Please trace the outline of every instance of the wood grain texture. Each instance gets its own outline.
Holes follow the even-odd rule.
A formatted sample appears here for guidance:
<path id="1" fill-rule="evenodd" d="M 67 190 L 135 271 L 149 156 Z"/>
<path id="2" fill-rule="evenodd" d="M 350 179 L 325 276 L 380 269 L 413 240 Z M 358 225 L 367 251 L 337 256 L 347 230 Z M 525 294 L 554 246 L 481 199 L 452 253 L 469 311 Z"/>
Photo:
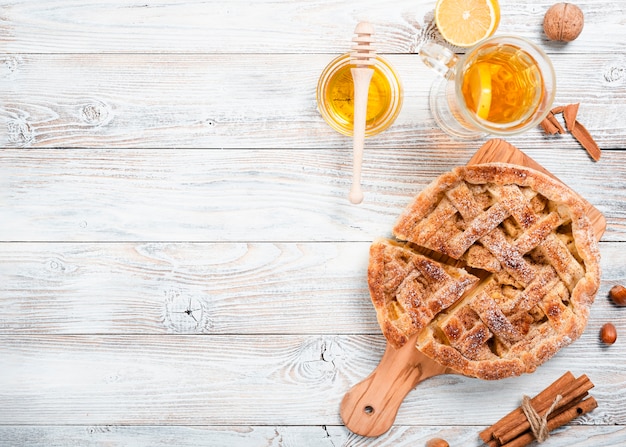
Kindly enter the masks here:
<path id="1" fill-rule="evenodd" d="M 220 446 L 237 447 L 266 446 L 301 447 L 332 447 L 349 438 L 349 434 L 338 427 L 314 426 L 193 426 L 186 427 L 176 426 L 145 426 L 90 425 L 86 426 L 0 426 L 0 436 L 7 445 L 18 445 L 22 447 L 32 447 L 41 446 L 43 442 L 48 447 L 67 447 L 71 446 L 92 447 L 129 447 L 172 447 Z"/>
<path id="2" fill-rule="evenodd" d="M 141 425 L 227 425 L 234 420 L 243 425 L 339 425 L 338 408 L 344 391 L 373 369 L 384 348 L 384 340 L 381 336 L 339 335 L 327 336 L 275 335 L 197 336 L 193 335 L 147 336 L 84 335 L 79 336 L 1 335 L 0 354 L 3 359 L 0 417 L 4 425 L 36 424 Z M 625 424 L 626 412 L 621 403 L 625 397 L 626 372 L 611 367 L 626 361 L 623 345 L 613 345 L 608 352 L 598 342 L 582 339 L 565 349 L 531 375 L 491 382 L 446 375 L 428 379 L 406 397 L 396 419 L 396 425 L 422 425 L 457 424 L 462 416 L 463 425 L 480 425 L 494 420 L 519 405 L 521 391 L 534 395 L 566 370 L 578 375 L 585 371 L 595 385 L 592 393 L 601 406 L 577 422 L 585 424 Z M 498 396 L 498 404 L 494 406 L 494 396 Z"/>
<path id="3" fill-rule="evenodd" d="M 276 445 L 283 447 L 361 447 L 375 445 L 379 447 L 408 447 L 423 446 L 430 439 L 437 437 L 445 439 L 453 446 L 479 447 L 477 432 L 481 427 L 445 426 L 426 427 L 422 426 L 394 426 L 385 437 L 374 439 L 354 435 L 343 427 L 330 425 L 316 426 L 149 426 L 88 425 L 84 426 L 0 426 L 0 437 L 9 445 L 19 445 L 23 447 L 37 447 L 45 443 L 46 447 L 67 447 L 79 445 L 83 447 L 127 447 L 131 442 L 134 447 L 168 447 L 175 445 L 180 447 L 215 446 L 242 447 Z M 570 426 L 554 432 L 549 441 L 551 447 L 617 446 L 626 443 L 626 430 L 619 426 L 598 427 L 594 426 Z"/>
<path id="4" fill-rule="evenodd" d="M 0 239 L 6 241 L 194 241 L 221 242 L 272 241 L 354 241 L 369 242 L 376 237 L 388 235 L 400 213 L 413 197 L 440 174 L 468 161 L 480 144 L 475 148 L 467 147 L 449 150 L 439 148 L 410 150 L 393 148 L 365 150 L 363 170 L 364 203 L 355 208 L 346 198 L 350 185 L 351 147 L 344 150 L 230 150 L 133 150 L 116 149 L 68 150 L 64 149 L 0 150 Z M 608 227 L 602 240 L 624 240 L 626 227 L 626 151 L 607 151 L 599 165 L 592 162 L 583 149 L 575 150 L 555 148 L 549 151 L 523 149 L 530 155 L 600 210 L 607 217 Z"/>
<path id="5" fill-rule="evenodd" d="M 79 334 L 202 334 L 379 333 L 378 327 L 365 282 L 369 243 L 129 243 L 125 244 L 45 243 L 0 244 L 0 264 L 6 292 L 0 299 L 0 333 Z"/>
<path id="6" fill-rule="evenodd" d="M 4 55 L 4 65 L 0 65 L 0 86 L 7 94 L 0 109 L 0 147 L 109 148 L 283 148 L 351 148 L 351 139 L 332 130 L 317 111 L 316 86 L 324 67 L 337 55 L 350 49 L 347 45 L 344 51 L 334 54 L 248 55 L 244 57 L 215 54 L 29 54 Z M 621 117 L 626 114 L 626 58 L 612 53 L 576 54 L 557 52 L 552 57 L 559 82 L 555 104 L 581 103 L 578 118 L 596 139 L 602 149 L 625 148 L 626 125 Z M 404 102 L 398 118 L 390 128 L 377 136 L 366 139 L 366 148 L 403 148 L 410 149 L 464 147 L 467 143 L 452 139 L 437 128 L 428 107 L 428 90 L 436 75 L 423 64 L 417 55 L 385 55 L 397 71 L 404 89 Z M 541 147 L 547 144 L 579 150 L 580 146 L 571 135 L 548 136 L 538 127 L 508 140 L 518 148 Z"/>
<path id="7" fill-rule="evenodd" d="M 57 53 L 128 52 L 149 52 L 278 53 L 321 53 L 341 51 L 349 40 L 356 23 L 365 19 L 374 24 L 380 52 L 392 53 L 414 52 L 425 37 L 438 35 L 432 23 L 435 0 L 399 0 L 390 5 L 373 0 L 353 0 L 344 2 L 292 0 L 243 2 L 155 0 L 151 2 L 87 0 L 38 1 L 18 0 L 5 4 L 1 10 L 0 42 L 7 52 Z M 620 19 L 623 15 L 623 4 L 618 0 L 600 2 L 596 0 L 578 0 L 578 4 L 585 12 L 585 29 L 577 40 L 568 45 L 554 44 L 553 50 L 560 52 L 598 52 L 619 53 L 625 51 L 625 42 L 616 37 L 626 35 L 626 25 Z M 539 41 L 547 41 L 542 29 L 543 16 L 553 1 L 520 0 L 515 2 L 501 1 L 501 21 L 498 32 L 522 35 Z"/>
<path id="8" fill-rule="evenodd" d="M 235 335 L 240 334 L 381 334 L 370 300 L 366 280 L 368 243 L 147 243 L 0 243 L 0 269 L 3 273 L 3 293 L 0 299 L 0 334 L 118 334 L 122 335 L 191 334 Z M 608 301 L 608 291 L 613 285 L 626 282 L 626 256 L 621 243 L 601 243 L 603 281 L 593 311 L 592 339 L 604 320 L 613 321 L 626 328 L 626 315 Z"/>

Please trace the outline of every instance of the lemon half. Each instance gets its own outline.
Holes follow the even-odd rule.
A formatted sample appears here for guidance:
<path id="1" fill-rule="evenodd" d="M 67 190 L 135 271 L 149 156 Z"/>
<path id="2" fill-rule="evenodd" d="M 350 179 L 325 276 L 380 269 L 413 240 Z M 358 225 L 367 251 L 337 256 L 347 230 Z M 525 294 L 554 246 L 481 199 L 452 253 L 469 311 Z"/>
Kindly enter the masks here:
<path id="1" fill-rule="evenodd" d="M 496 31 L 500 20 L 500 8 L 497 0 L 438 0 L 435 9 L 435 23 L 443 38 L 451 44 L 461 47 L 469 47 L 490 36 Z"/>

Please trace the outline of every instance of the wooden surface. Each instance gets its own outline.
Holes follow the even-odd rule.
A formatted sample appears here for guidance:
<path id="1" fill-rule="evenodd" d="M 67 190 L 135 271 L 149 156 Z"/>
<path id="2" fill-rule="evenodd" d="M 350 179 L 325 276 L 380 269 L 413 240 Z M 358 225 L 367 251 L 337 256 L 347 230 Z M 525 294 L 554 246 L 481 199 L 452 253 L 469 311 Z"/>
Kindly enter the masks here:
<path id="1" fill-rule="evenodd" d="M 544 446 L 626 446 L 626 309 L 613 306 L 607 298 L 609 287 L 626 281 L 626 10 L 623 1 L 577 0 L 586 15 L 584 32 L 568 45 L 545 41 L 541 28 L 543 16 L 552 1 L 502 0 L 500 32 L 522 35 L 538 43 L 551 55 L 557 75 L 556 104 L 580 103 L 579 118 L 604 151 L 596 164 L 569 135 L 545 136 L 539 127 L 509 140 L 601 210 L 608 224 L 601 242 L 602 282 L 585 334 L 533 374 L 490 383 L 458 376 L 433 376 L 407 395 L 391 430 L 379 438 L 362 438 L 345 429 L 339 415 L 339 403 L 348 389 L 365 378 L 378 364 L 386 347 L 368 296 L 366 276 L 368 246 L 375 237 L 387 236 L 403 207 L 437 175 L 469 160 L 483 141 L 456 142 L 437 129 L 428 109 L 427 92 L 435 77 L 414 54 L 426 39 L 440 40 L 432 24 L 433 1 L 236 1 L 16 0 L 0 5 L 0 437 L 0 446 L 408 446 L 421 446 L 431 437 L 444 437 L 453 446 L 479 446 L 478 432 L 520 404 L 522 394 L 534 395 L 566 371 L 590 376 L 599 408 L 556 432 Z M 366 140 L 362 177 L 365 199 L 361 205 L 349 204 L 352 140 L 331 130 L 316 110 L 315 87 L 322 69 L 336 56 L 349 50 L 354 26 L 363 19 L 373 23 L 379 40 L 379 50 L 398 72 L 404 87 L 403 109 L 391 129 Z M 598 341 L 599 328 L 610 320 L 619 330 L 616 344 L 607 348 Z"/>

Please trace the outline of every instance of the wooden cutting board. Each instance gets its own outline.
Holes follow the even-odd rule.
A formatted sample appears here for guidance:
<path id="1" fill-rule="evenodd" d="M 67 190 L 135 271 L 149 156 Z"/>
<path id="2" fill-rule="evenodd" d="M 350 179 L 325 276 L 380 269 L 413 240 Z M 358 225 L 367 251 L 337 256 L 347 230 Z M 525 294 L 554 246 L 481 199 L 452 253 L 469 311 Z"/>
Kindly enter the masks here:
<path id="1" fill-rule="evenodd" d="M 456 372 L 441 365 L 423 354 L 415 348 L 417 335 L 412 338 L 399 350 L 388 345 L 379 364 L 369 376 L 348 391 L 341 402 L 340 413 L 346 427 L 356 434 L 364 436 L 378 436 L 386 432 L 393 424 L 399 408 L 407 394 L 421 382 L 431 377 L 442 374 L 455 374 Z M 469 165 L 492 162 L 503 162 L 526 166 L 543 172 L 556 179 L 557 178 L 525 154 L 504 140 L 493 139 L 486 142 L 469 161 Z M 587 207 L 598 241 L 606 230 L 606 221 L 601 212 L 586 201 Z"/>

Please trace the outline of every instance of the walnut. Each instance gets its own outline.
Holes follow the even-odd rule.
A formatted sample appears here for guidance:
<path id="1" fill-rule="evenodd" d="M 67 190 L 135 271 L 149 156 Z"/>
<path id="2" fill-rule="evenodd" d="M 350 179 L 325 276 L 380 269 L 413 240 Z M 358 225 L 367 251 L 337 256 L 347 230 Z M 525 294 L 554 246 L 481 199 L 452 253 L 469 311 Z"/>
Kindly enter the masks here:
<path id="1" fill-rule="evenodd" d="M 545 33 L 550 40 L 555 40 L 569 42 L 577 38 L 582 31 L 584 24 L 584 15 L 581 9 L 576 5 L 569 3 L 557 3 L 548 9 L 545 15 L 543 25 Z"/>

